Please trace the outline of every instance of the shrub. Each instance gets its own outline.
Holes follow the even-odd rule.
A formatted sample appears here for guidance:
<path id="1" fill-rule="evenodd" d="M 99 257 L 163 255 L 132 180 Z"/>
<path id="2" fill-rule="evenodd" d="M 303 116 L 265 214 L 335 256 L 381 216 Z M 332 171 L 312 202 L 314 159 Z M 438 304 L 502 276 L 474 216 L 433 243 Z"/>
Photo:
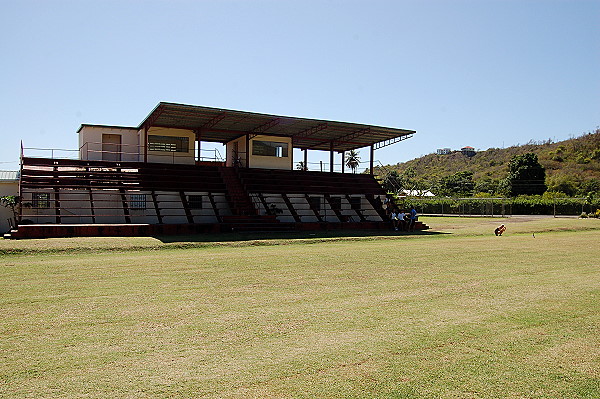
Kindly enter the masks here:
<path id="1" fill-rule="evenodd" d="M 461 199 L 445 197 L 411 199 L 400 200 L 401 206 L 405 206 L 403 202 L 416 204 L 420 213 L 443 214 L 501 215 L 506 214 L 545 215 L 581 215 L 585 210 L 588 217 L 600 216 L 600 210 L 595 210 L 600 207 L 600 198 L 590 198 L 586 199 L 576 198 L 557 198 L 550 195 L 538 196 L 521 196 L 514 198 L 469 198 Z"/>

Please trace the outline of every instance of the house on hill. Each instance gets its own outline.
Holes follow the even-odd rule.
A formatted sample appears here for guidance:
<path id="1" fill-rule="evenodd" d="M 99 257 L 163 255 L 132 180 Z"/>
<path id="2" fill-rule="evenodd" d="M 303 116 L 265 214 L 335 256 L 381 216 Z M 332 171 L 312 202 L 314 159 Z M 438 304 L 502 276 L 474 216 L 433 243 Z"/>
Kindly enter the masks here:
<path id="1" fill-rule="evenodd" d="M 13 237 L 33 237 L 99 235 L 137 235 L 229 231 L 260 231 L 335 228 L 378 228 L 387 222 L 381 203 L 385 193 L 373 174 L 374 151 L 410 138 L 416 131 L 370 125 L 282 116 L 170 103 L 159 103 L 137 127 L 83 124 L 78 130 L 79 146 L 77 159 L 29 157 L 27 148 L 22 148 L 19 190 L 22 199 L 32 205 L 22 209 L 21 218 L 25 223 L 12 233 Z M 294 170 L 293 149 L 301 149 L 306 166 L 309 149 L 329 152 L 329 171 Z M 346 151 L 369 147 L 370 174 L 345 173 L 343 160 Z M 214 154 L 207 156 L 202 143 L 222 143 L 226 149 L 225 157 Z M 334 171 L 334 157 L 342 157 L 342 171 Z"/>
<path id="2" fill-rule="evenodd" d="M 469 157 L 471 157 L 475 155 L 476 154 L 476 150 L 472 147 L 468 146 L 464 146 L 466 147 L 461 148 L 461 153 L 466 156 Z"/>

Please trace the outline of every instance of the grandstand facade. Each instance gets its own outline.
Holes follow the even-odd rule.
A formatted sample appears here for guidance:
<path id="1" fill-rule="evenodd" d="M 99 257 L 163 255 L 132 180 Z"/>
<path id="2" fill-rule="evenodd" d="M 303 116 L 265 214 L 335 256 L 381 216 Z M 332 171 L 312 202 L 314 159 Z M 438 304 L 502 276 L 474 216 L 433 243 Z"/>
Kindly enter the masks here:
<path id="1" fill-rule="evenodd" d="M 28 156 L 26 149 L 22 149 L 19 194 L 21 198 L 20 225 L 10 233 L 12 238 L 108 235 L 144 235 L 205 232 L 306 230 L 319 229 L 377 229 L 389 227 L 382 205 L 385 193 L 373 174 L 374 151 L 411 137 L 415 131 L 349 123 L 280 116 L 161 102 L 137 127 L 98 125 L 82 125 L 79 130 L 79 147 L 76 158 Z M 357 174 L 344 172 L 344 153 L 364 147 L 370 148 L 370 173 Z M 296 170 L 294 164 L 307 165 L 308 150 L 329 151 L 329 171 Z M 206 141 L 225 144 L 226 156 L 220 159 L 203 156 L 203 145 Z M 333 171 L 335 156 L 342 158 L 342 171 Z M 303 160 L 293 160 L 293 149 L 303 150 Z"/>

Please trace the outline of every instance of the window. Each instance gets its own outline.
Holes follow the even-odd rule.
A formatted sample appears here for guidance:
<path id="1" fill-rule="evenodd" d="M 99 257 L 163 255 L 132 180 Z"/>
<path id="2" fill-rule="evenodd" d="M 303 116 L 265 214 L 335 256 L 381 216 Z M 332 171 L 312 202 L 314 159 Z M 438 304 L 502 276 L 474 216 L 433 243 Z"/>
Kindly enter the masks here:
<path id="1" fill-rule="evenodd" d="M 202 195 L 189 195 L 188 198 L 188 205 L 190 209 L 202 209 L 202 205 L 203 199 Z"/>
<path id="2" fill-rule="evenodd" d="M 279 157 L 288 157 L 288 143 L 266 141 L 252 140 L 252 155 L 266 156 Z"/>
<path id="3" fill-rule="evenodd" d="M 48 193 L 33 193 L 32 196 L 32 207 L 35 208 L 50 208 L 50 194 Z"/>
<path id="4" fill-rule="evenodd" d="M 144 194 L 134 194 L 130 195 L 130 201 L 129 203 L 130 209 L 135 209 L 142 210 L 146 209 L 146 195 Z"/>
<path id="5" fill-rule="evenodd" d="M 157 135 L 148 135 L 148 150 L 151 151 L 176 152 L 189 152 L 189 138 L 187 137 L 159 136 Z"/>

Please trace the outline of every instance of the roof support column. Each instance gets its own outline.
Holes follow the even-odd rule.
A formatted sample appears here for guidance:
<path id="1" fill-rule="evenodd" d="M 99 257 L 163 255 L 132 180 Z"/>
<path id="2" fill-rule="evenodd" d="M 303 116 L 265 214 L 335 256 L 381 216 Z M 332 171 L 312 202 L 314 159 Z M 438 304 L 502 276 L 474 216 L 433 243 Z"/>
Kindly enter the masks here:
<path id="1" fill-rule="evenodd" d="M 307 158 L 308 160 L 307 151 L 309 150 L 305 149 L 303 150 L 304 154 L 304 170 L 308 171 L 308 167 Z"/>
<path id="2" fill-rule="evenodd" d="M 342 159 L 341 168 L 341 173 L 344 173 L 345 159 L 345 151 L 341 151 L 341 161 Z"/>
<path id="3" fill-rule="evenodd" d="M 246 158 L 245 162 L 246 168 L 249 168 L 250 149 L 250 133 L 246 133 Z"/>
<path id="4" fill-rule="evenodd" d="M 143 148 L 144 152 L 144 163 L 147 163 L 148 161 L 148 126 L 145 126 L 144 131 L 144 144 Z"/>
<path id="5" fill-rule="evenodd" d="M 373 175 L 374 173 L 374 147 L 373 143 L 370 147 L 370 174 Z"/>
<path id="6" fill-rule="evenodd" d="M 199 163 L 201 160 L 201 130 L 199 129 L 195 130 L 194 131 L 197 144 L 197 157 Z"/>
<path id="7" fill-rule="evenodd" d="M 330 143 L 330 172 L 334 172 L 334 150 L 333 152 L 334 144 L 332 140 Z"/>

